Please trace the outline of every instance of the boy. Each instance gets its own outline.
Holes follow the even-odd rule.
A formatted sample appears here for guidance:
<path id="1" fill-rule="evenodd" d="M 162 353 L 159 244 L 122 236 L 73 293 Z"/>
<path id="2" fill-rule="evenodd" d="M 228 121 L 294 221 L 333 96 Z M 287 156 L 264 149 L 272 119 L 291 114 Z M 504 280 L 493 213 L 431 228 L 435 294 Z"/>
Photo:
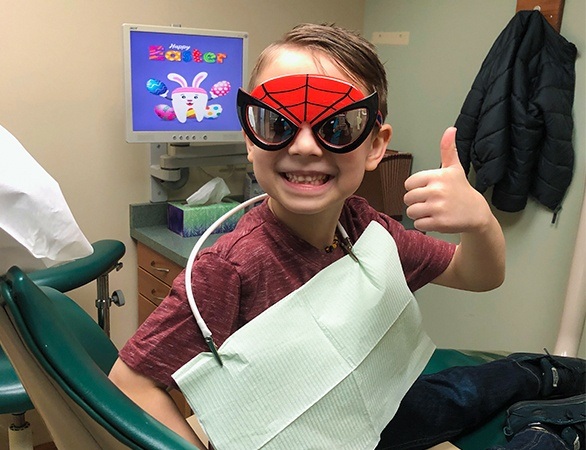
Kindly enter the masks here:
<path id="1" fill-rule="evenodd" d="M 252 73 L 249 93 L 240 93 L 241 115 L 249 160 L 253 165 L 257 180 L 270 198 L 242 218 L 234 232 L 222 238 L 212 247 L 201 252 L 192 272 L 197 304 L 218 345 L 236 330 L 306 282 L 318 272 L 343 256 L 346 250 L 337 231 L 338 220 L 354 243 L 372 220 L 381 223 L 396 241 L 403 269 L 409 287 L 413 292 L 429 282 L 460 289 L 482 291 L 498 287 L 504 279 L 504 239 L 499 225 L 483 197 L 470 186 L 459 162 L 455 146 L 455 128 L 445 132 L 440 145 L 442 165 L 440 169 L 415 174 L 406 181 L 407 212 L 419 230 L 461 234 L 461 242 L 456 245 L 433 239 L 422 233 L 404 230 L 400 224 L 374 210 L 362 199 L 352 196 L 361 183 L 365 171 L 373 171 L 384 155 L 392 135 L 391 125 L 385 124 L 387 89 L 385 71 L 372 46 L 357 35 L 333 26 L 304 25 L 297 27 L 262 53 Z M 167 387 L 175 385 L 170 375 L 207 347 L 193 319 L 185 294 L 184 275 L 179 275 L 168 297 L 147 320 L 122 350 L 110 376 L 116 384 L 147 411 L 195 444 L 201 445 L 166 393 Z M 323 76 L 328 87 L 351 85 L 349 105 L 359 105 L 358 113 L 342 108 L 324 113 L 325 106 L 306 108 L 296 120 L 294 108 L 285 106 L 282 114 L 261 111 L 270 100 L 264 95 L 297 80 L 300 75 L 316 79 Z M 334 141 L 330 124 L 348 119 L 346 138 Z M 270 126 L 259 121 L 270 116 Z M 327 115 L 331 120 L 321 121 Z"/>

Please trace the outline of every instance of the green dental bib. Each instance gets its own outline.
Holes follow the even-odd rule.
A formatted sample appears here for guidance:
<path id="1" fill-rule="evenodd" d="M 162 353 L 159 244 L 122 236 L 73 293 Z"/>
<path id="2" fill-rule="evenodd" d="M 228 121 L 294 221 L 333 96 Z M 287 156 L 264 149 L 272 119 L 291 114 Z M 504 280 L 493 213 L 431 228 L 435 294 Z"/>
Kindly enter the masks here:
<path id="1" fill-rule="evenodd" d="M 395 414 L 402 398 L 423 369 L 434 350 L 434 345 L 422 329 L 419 308 L 406 283 L 394 240 L 380 224 L 371 222 L 353 248 L 359 264 L 347 255 L 318 273 L 313 278 L 230 336 L 218 350 L 223 362 L 221 367 L 211 353 L 201 353 L 177 371 L 173 376 L 201 423 L 215 449 L 284 449 L 373 449 L 378 442 L 380 433 Z"/>

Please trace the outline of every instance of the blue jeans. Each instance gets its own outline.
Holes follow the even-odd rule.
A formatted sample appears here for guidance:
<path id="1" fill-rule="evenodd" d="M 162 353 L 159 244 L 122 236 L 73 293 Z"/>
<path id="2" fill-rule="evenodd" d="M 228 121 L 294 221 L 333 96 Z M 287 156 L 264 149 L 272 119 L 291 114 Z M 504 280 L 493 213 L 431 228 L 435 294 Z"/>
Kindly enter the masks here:
<path id="1" fill-rule="evenodd" d="M 489 450 L 568 450 L 569 447 L 564 444 L 560 437 L 545 431 L 540 431 L 531 429 L 527 429 L 514 436 L 512 440 L 505 446 L 493 447 Z"/>
<path id="2" fill-rule="evenodd" d="M 476 366 L 453 367 L 434 374 L 420 376 L 405 396 L 395 416 L 381 434 L 381 439 L 375 450 L 397 450 L 426 449 L 441 442 L 448 441 L 488 421 L 495 415 L 519 401 L 539 398 L 540 380 L 534 371 L 520 365 L 516 361 L 505 358 Z M 520 433 L 501 449 L 530 450 L 549 450 L 566 449 L 557 437 L 548 433 L 534 431 Z M 540 439 L 534 438 L 539 433 Z"/>

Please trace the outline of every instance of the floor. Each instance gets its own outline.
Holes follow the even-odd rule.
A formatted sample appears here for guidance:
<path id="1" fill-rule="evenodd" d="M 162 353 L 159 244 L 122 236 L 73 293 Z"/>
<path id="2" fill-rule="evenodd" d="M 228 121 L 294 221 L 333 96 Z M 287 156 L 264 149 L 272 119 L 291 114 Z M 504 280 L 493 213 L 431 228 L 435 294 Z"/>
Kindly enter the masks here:
<path id="1" fill-rule="evenodd" d="M 41 444 L 34 447 L 34 450 L 58 450 L 54 443 L 50 442 L 49 443 Z"/>

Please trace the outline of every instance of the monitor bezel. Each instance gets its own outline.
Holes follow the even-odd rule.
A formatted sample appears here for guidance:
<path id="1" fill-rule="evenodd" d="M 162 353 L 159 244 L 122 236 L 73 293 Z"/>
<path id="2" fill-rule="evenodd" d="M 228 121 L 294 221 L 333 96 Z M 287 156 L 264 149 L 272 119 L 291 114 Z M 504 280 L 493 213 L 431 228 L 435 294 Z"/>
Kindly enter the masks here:
<path id="1" fill-rule="evenodd" d="M 205 36 L 238 38 L 242 40 L 242 53 L 243 57 L 241 86 L 234 86 L 235 90 L 245 85 L 248 74 L 248 42 L 249 36 L 248 32 L 211 29 L 193 28 L 178 26 L 146 25 L 141 24 L 123 23 L 123 32 L 124 79 L 125 111 L 125 126 L 126 142 L 131 143 L 159 143 L 186 146 L 197 146 L 211 144 L 221 144 L 244 143 L 243 131 L 192 131 L 185 133 L 171 131 L 136 131 L 133 127 L 132 100 L 131 36 L 132 31 L 174 34 L 199 35 Z"/>

